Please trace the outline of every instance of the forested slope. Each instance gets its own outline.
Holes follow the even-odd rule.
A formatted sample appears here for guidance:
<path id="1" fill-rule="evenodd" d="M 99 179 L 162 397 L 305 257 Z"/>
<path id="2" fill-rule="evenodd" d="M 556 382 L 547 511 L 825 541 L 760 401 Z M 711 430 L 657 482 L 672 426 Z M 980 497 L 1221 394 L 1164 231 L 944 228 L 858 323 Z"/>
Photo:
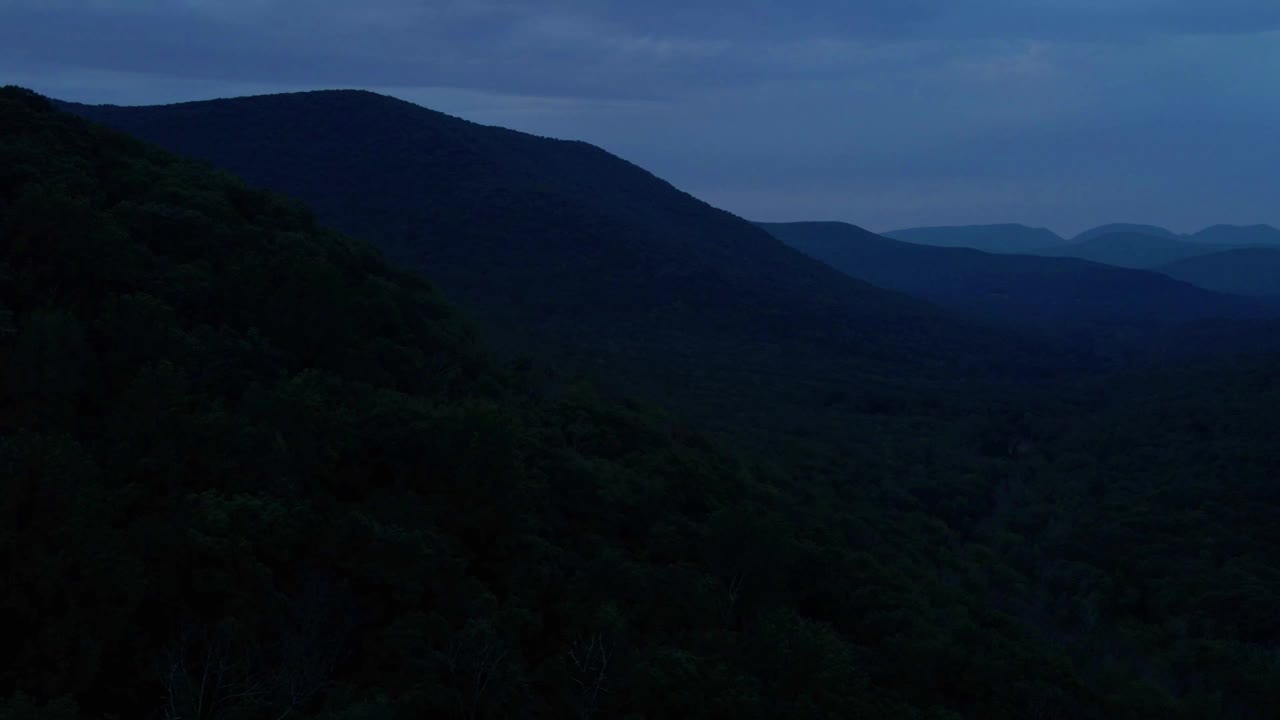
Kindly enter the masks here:
<path id="1" fill-rule="evenodd" d="M 598 398 L 587 386 L 497 362 L 426 282 L 387 266 L 370 248 L 322 228 L 304 208 L 53 109 L 42 97 L 11 88 L 0 91 L 0 442 L 0 625 L 9 651 L 0 669 L 0 718 L 41 718 L 796 717 L 1017 718 L 1274 717 L 1280 680 L 1275 621 L 1275 458 L 1270 441 L 1280 394 L 1273 362 L 1050 387 L 1017 404 L 995 393 L 967 417 L 922 426 L 918 444 L 884 433 L 817 459 L 779 452 L 768 467 L 741 459 L 669 414 Z"/>
<path id="2" fill-rule="evenodd" d="M 1004 621 L 991 616 L 979 644 L 1004 658 L 981 667 L 990 689 L 957 688 L 922 699 L 917 651 L 873 652 L 879 620 L 849 611 L 846 592 L 874 592 L 861 602 L 894 613 L 923 602 L 904 622 L 926 633 L 929 594 L 952 592 L 928 577 L 933 564 L 904 549 L 881 553 L 900 532 L 924 542 L 932 522 L 907 510 L 877 516 L 850 499 L 828 508 L 783 477 L 762 476 L 661 415 L 603 403 L 581 388 L 558 389 L 501 371 L 475 346 L 466 327 L 425 283 L 386 267 L 368 248 L 320 228 L 305 210 L 51 109 L 37 96 L 9 88 L 0 95 L 0 203 L 4 394 L 0 407 L 4 574 L 3 632 L 11 648 L 0 679 L 6 717 L 234 717 L 738 716 L 895 716 L 950 704 L 1019 709 L 1053 686 L 1090 706 L 1095 702 Z M 993 694 L 1001 665 L 1028 673 L 1020 690 Z"/>

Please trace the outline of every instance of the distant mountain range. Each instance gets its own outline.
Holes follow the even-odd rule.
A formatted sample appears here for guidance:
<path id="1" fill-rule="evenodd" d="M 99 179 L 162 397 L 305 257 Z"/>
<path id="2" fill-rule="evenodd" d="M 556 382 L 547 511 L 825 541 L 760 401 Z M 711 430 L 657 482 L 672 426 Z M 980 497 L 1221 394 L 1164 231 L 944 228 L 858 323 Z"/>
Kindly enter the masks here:
<path id="1" fill-rule="evenodd" d="M 1017 224 L 999 224 L 993 225 L 953 226 L 909 228 L 884 233 L 885 237 L 916 244 L 946 247 L 966 247 L 995 252 L 1009 253 L 1028 252 L 1057 246 L 1066 242 L 1062 237 L 1045 228 L 1035 228 Z"/>
<path id="2" fill-rule="evenodd" d="M 1216 225 L 1206 228 L 1192 235 L 1188 238 L 1195 242 L 1219 245 L 1236 245 L 1275 246 L 1280 247 L 1280 229 L 1264 224 L 1247 226 L 1227 225 Z"/>
<path id="3" fill-rule="evenodd" d="M 1058 257 L 1072 257 L 1126 268 L 1156 268 L 1177 261 L 1222 251 L 1222 246 L 1198 243 L 1151 234 L 1126 231 L 1096 235 L 1079 242 L 1034 251 L 1034 254 Z"/>
<path id="4" fill-rule="evenodd" d="M 948 247 L 968 247 L 992 252 L 1015 253 L 1035 252 L 1058 247 L 1082 244 L 1107 235 L 1140 235 L 1205 245 L 1250 246 L 1280 246 L 1280 229 L 1267 225 L 1242 226 L 1221 224 L 1208 227 L 1191 234 L 1180 234 L 1161 226 L 1125 223 L 1113 223 L 1095 227 L 1080 233 L 1069 240 L 1045 228 L 1036 228 L 1018 224 L 999 224 L 908 228 L 881 233 L 885 237 L 920 244 Z"/>
<path id="5" fill-rule="evenodd" d="M 1269 253 L 1235 253 L 1211 260 L 1201 272 L 1192 258 L 1219 254 L 1226 250 L 1244 250 L 1254 248 L 1280 248 L 1280 230 L 1268 225 L 1214 225 L 1191 234 L 1178 234 L 1166 228 L 1152 225 L 1113 223 L 1086 230 L 1068 241 L 1046 229 L 1015 225 L 986 225 L 916 228 L 888 232 L 886 237 L 913 243 L 946 247 L 966 247 L 989 252 L 1076 258 L 1120 267 L 1158 270 L 1171 276 L 1212 290 L 1247 295 L 1267 295 L 1280 293 L 1280 279 L 1270 272 Z M 1256 267 L 1242 267 L 1236 272 L 1235 265 L 1249 259 L 1260 261 Z"/>
<path id="6" fill-rule="evenodd" d="M 989 253 L 967 248 L 938 247 L 908 243 L 883 237 L 853 225 L 838 222 L 762 223 L 762 227 L 784 242 L 858 279 L 933 301 L 944 306 L 998 320 L 1040 327 L 1082 326 L 1099 327 L 1155 327 L 1216 317 L 1249 317 L 1264 312 L 1256 302 L 1199 288 L 1154 272 L 1119 268 L 1078 259 Z"/>

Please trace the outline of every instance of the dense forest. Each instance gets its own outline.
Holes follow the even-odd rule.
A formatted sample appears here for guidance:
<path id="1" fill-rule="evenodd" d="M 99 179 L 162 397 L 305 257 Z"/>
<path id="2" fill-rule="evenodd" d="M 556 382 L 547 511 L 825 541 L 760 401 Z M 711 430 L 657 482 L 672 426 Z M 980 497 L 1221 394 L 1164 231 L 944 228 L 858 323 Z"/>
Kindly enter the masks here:
<path id="1" fill-rule="evenodd" d="M 523 359 L 487 347 L 504 323 L 478 310 L 484 332 L 432 287 L 430 262 L 400 270 L 371 246 L 328 229 L 303 205 L 66 113 L 28 90 L 0 90 L 0 505 L 0 621 L 9 652 L 0 670 L 0 718 L 339 719 L 582 717 L 587 718 L 1273 718 L 1280 707 L 1280 525 L 1272 431 L 1280 417 L 1280 364 L 1268 356 L 1245 356 L 1160 371 L 1111 371 L 1075 356 L 1055 366 L 1046 347 L 861 284 L 774 251 L 760 232 L 751 247 L 828 288 L 822 301 L 790 300 L 770 323 L 719 299 L 715 341 L 662 356 L 657 332 L 643 336 L 641 360 L 667 363 L 620 389 L 608 382 L 613 354 L 586 350 L 613 335 L 589 323 L 572 370 L 541 332 L 523 340 Z M 769 282 L 745 263 L 718 277 L 766 298 L 748 311 L 799 293 L 785 276 Z M 801 376 L 769 383 L 794 341 L 799 374 L 852 356 L 858 368 L 822 385 Z M 643 390 L 672 376 L 694 401 L 666 408 Z M 555 320 L 571 329 L 585 311 L 544 298 L 518 311 L 565 307 Z M 833 330 L 791 324 L 821 308 L 840 310 Z M 710 295 L 717 286 L 683 281 L 661 287 Z M 732 406 L 710 434 L 697 418 Z M 720 369 L 739 354 L 747 372 Z M 731 251 L 704 257 L 708 269 Z"/>

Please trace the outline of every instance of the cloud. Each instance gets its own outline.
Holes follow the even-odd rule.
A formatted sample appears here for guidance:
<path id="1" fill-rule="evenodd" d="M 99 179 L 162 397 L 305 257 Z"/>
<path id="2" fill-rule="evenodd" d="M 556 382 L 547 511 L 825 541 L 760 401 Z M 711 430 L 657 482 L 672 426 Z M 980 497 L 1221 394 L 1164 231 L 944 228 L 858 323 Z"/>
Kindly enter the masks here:
<path id="1" fill-rule="evenodd" d="M 1001 62 L 983 55 L 982 43 L 1099 41 L 1141 33 L 1257 32 L 1280 25 L 1280 3 L 1225 0 L 1218 3 L 1063 0 L 986 0 L 958 3 L 935 0 L 877 0 L 780 3 L 763 0 L 640 3 L 609 0 L 545 0 L 527 3 L 498 0 L 364 0 L 360 2 L 325 0 L 177 0 L 161 4 L 103 0 L 10 0 L 0 4 L 0 44 L 10 58 L 129 72 L 159 72 L 225 81 L 457 87 L 510 93 L 591 97 L 659 97 L 748 85 L 810 73 L 854 71 L 907 62 L 924 62 L 960 47 L 974 53 L 973 64 Z"/>
<path id="2" fill-rule="evenodd" d="M 0 0 L 0 70 L 5 79 L 73 99 L 140 103 L 321 87 L 360 87 L 381 90 L 476 120 L 598 143 L 738 212 L 838 217 L 875 226 L 1008 219 L 1068 227 L 1132 216 L 1176 225 L 1235 220 L 1280 222 L 1266 191 L 1279 158 L 1268 125 L 1280 108 L 1274 77 L 1280 70 L 1280 3 L 1270 0 L 835 0 L 783 3 L 770 0 L 628 0 L 156 0 Z"/>

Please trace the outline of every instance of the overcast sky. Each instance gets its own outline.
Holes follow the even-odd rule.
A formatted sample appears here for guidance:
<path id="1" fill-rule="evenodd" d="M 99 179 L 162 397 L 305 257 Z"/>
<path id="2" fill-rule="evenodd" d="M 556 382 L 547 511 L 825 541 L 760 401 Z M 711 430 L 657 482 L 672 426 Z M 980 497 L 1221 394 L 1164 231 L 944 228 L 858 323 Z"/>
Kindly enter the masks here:
<path id="1" fill-rule="evenodd" d="M 914 225 L 1021 222 L 1071 233 L 1107 221 L 1151 222 L 1185 232 L 1216 222 L 1280 224 L 1280 1 L 1255 0 L 575 0 L 0 0 L 0 83 L 23 85 L 66 100 L 147 104 L 267 92 L 340 87 L 369 88 L 480 122 L 600 144 L 718 206 L 757 220 L 839 219 L 882 230 Z"/>

